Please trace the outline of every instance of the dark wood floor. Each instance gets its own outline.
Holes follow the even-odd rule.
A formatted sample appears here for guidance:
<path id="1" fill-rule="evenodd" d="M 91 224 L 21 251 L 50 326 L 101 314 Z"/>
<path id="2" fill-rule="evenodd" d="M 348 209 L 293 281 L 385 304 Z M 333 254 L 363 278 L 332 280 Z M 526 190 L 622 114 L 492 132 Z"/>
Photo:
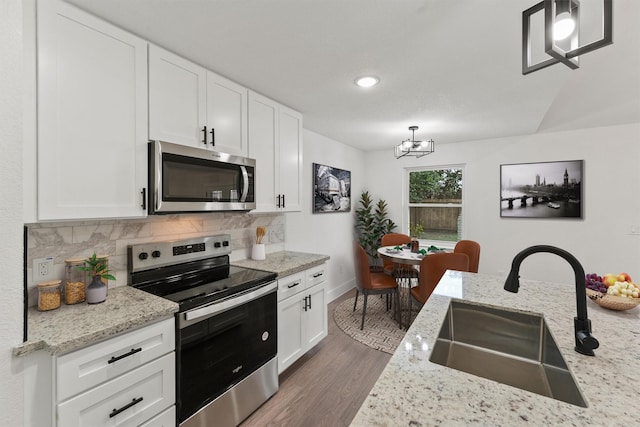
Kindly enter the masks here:
<path id="1" fill-rule="evenodd" d="M 328 336 L 320 343 L 280 375 L 280 386 L 279 391 L 243 423 L 241 427 L 260 426 L 327 426 L 336 427 L 349 425 L 391 356 L 361 344 L 349 337 L 338 328 L 333 319 L 333 309 L 339 302 L 354 295 L 355 291 L 350 291 L 329 304 L 328 309 Z"/>

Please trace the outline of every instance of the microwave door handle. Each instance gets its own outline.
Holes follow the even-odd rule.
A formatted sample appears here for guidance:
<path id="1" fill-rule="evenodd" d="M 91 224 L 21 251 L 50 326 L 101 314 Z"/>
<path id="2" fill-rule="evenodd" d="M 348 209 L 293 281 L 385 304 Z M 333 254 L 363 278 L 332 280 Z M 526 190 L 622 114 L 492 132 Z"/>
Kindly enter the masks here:
<path id="1" fill-rule="evenodd" d="M 242 189 L 242 193 L 240 198 L 240 202 L 246 202 L 246 198 L 248 193 L 249 185 L 249 179 L 246 167 L 244 166 L 240 166 L 240 169 L 242 173 L 243 183 Z"/>

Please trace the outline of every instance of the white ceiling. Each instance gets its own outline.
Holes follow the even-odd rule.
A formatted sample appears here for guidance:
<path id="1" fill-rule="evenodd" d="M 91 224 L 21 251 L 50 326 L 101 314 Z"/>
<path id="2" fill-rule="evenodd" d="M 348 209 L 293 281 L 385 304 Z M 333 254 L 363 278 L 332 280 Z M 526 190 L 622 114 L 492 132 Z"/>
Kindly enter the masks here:
<path id="1" fill-rule="evenodd" d="M 577 71 L 560 64 L 523 76 L 521 72 L 521 13 L 539 0 L 136 0 L 68 0 L 80 7 L 303 113 L 305 128 L 363 150 L 388 149 L 411 135 L 407 128 L 417 124 L 416 140 L 432 138 L 439 144 L 580 128 L 640 122 L 640 2 L 636 0 L 614 0 L 614 44 L 582 56 Z M 380 77 L 380 85 L 365 91 L 352 83 L 357 76 L 370 73 Z M 582 0 L 582 5 L 596 0 Z"/>

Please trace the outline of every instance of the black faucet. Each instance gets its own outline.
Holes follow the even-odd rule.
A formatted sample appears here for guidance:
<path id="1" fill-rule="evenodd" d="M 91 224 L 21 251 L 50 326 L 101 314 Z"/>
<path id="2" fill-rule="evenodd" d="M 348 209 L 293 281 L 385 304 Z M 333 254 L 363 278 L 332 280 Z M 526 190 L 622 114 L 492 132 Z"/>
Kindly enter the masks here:
<path id="1" fill-rule="evenodd" d="M 523 250 L 514 257 L 511 269 L 505 282 L 504 289 L 510 292 L 517 293 L 519 288 L 519 271 L 520 265 L 525 258 L 532 254 L 540 252 L 545 252 L 555 254 L 565 259 L 570 264 L 574 271 L 575 277 L 577 317 L 574 317 L 575 343 L 575 351 L 584 355 L 595 356 L 593 350 L 599 348 L 599 343 L 597 339 L 591 335 L 591 323 L 587 316 L 585 281 L 585 275 L 583 267 L 577 259 L 567 251 L 553 246 L 545 245 L 536 245 Z"/>

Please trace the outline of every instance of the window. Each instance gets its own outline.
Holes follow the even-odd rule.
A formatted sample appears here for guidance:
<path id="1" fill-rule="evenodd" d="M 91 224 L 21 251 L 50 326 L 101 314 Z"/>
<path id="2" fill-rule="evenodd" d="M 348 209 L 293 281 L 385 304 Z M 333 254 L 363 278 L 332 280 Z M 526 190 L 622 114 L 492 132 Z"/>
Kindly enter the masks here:
<path id="1" fill-rule="evenodd" d="M 444 167 L 433 167 L 407 170 L 408 192 L 407 197 L 408 223 L 405 227 L 409 234 L 423 240 L 446 246 L 451 242 L 456 242 L 462 238 L 463 192 L 463 170 L 462 166 Z"/>

